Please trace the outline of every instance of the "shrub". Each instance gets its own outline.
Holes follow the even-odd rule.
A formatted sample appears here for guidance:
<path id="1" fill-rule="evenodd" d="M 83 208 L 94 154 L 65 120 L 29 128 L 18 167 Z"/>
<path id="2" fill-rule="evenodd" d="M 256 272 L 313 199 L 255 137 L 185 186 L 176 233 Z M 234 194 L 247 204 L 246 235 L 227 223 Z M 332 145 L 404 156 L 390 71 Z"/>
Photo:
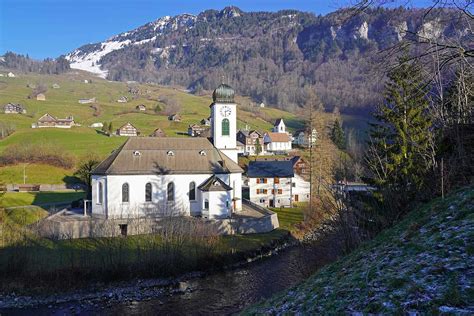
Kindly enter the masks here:
<path id="1" fill-rule="evenodd" d="M 20 163 L 41 163 L 63 168 L 68 169 L 72 168 L 75 164 L 74 157 L 60 150 L 53 145 L 45 144 L 15 144 L 9 146 L 0 156 L 0 166 L 12 165 Z"/>

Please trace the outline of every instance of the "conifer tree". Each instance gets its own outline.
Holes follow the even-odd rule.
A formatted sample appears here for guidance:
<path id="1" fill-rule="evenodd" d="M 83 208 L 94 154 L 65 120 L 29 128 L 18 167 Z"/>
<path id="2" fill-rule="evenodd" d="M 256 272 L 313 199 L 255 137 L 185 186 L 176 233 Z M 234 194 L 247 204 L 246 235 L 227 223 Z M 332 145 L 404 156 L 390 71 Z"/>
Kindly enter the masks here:
<path id="1" fill-rule="evenodd" d="M 399 62 L 399 66 L 388 73 L 388 81 L 385 86 L 385 101 L 378 106 L 374 115 L 377 122 L 371 124 L 369 148 L 366 160 L 368 169 L 372 172 L 371 183 L 387 194 L 391 196 L 392 206 L 398 212 L 402 212 L 409 203 L 425 185 L 425 177 L 432 164 L 432 142 L 431 119 L 427 112 L 429 104 L 426 97 L 427 92 L 419 64 L 408 62 L 407 57 L 402 57 Z"/>
<path id="2" fill-rule="evenodd" d="M 262 144 L 261 146 L 259 138 L 256 139 L 255 148 L 255 153 L 257 157 L 262 151 Z"/>
<path id="3" fill-rule="evenodd" d="M 344 132 L 340 123 L 338 119 L 336 119 L 333 125 L 331 132 L 331 139 L 336 146 L 341 150 L 345 149 L 346 145 Z"/>

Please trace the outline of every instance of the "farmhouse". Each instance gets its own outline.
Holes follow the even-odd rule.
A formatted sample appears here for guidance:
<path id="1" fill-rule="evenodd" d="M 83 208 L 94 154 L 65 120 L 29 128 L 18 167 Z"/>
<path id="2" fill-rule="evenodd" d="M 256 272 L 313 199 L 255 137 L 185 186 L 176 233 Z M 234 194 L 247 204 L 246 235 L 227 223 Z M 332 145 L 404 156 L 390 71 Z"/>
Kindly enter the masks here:
<path id="1" fill-rule="evenodd" d="M 173 115 L 169 115 L 168 118 L 169 121 L 180 122 L 181 120 L 181 116 L 178 114 L 171 114 Z"/>
<path id="2" fill-rule="evenodd" d="M 37 121 L 37 123 L 32 125 L 32 128 L 45 128 L 49 127 L 60 128 L 70 128 L 75 125 L 75 123 L 72 115 L 64 119 L 59 119 L 50 114 L 46 113 Z"/>
<path id="3" fill-rule="evenodd" d="M 196 137 L 201 136 L 201 134 L 207 130 L 208 130 L 208 128 L 204 126 L 202 126 L 195 124 L 190 124 L 188 128 L 188 135 L 192 137 Z"/>
<path id="4" fill-rule="evenodd" d="M 7 74 L 7 77 L 13 78 L 16 77 L 14 73 L 10 72 Z"/>
<path id="5" fill-rule="evenodd" d="M 135 109 L 139 111 L 146 111 L 146 106 L 143 104 L 139 104 L 141 105 L 137 105 Z"/>
<path id="6" fill-rule="evenodd" d="M 229 218 L 231 214 L 242 210 L 241 184 L 243 170 L 237 165 L 236 132 L 236 105 L 234 101 L 234 91 L 229 86 L 222 84 L 213 92 L 213 102 L 210 107 L 212 120 L 211 129 L 212 141 L 206 138 L 185 138 L 151 137 L 130 138 L 118 149 L 96 167 L 92 174 L 92 216 L 108 218 L 160 217 L 170 215 L 200 216 L 211 218 Z"/>
<path id="7" fill-rule="evenodd" d="M 126 136 L 131 137 L 138 136 L 140 133 L 137 128 L 134 127 L 131 123 L 127 122 L 127 123 L 123 125 L 119 128 L 116 131 L 116 135 L 121 136 Z"/>
<path id="8" fill-rule="evenodd" d="M 56 83 L 55 82 L 52 86 L 53 89 L 59 89 L 60 87 L 60 85 Z"/>
<path id="9" fill-rule="evenodd" d="M 210 126 L 211 124 L 211 123 L 209 118 L 205 118 L 201 120 L 200 123 L 201 125 L 206 126 Z"/>
<path id="10" fill-rule="evenodd" d="M 317 138 L 317 132 L 315 128 L 314 127 L 312 131 L 310 134 L 309 130 L 301 129 L 303 130 L 298 130 L 293 133 L 293 139 L 292 143 L 299 146 L 305 147 L 309 147 L 310 143 L 313 144 L 316 142 Z"/>
<path id="11" fill-rule="evenodd" d="M 20 104 L 9 103 L 4 106 L 4 113 L 7 114 L 24 114 L 27 112 L 25 107 L 24 106 Z"/>
<path id="12" fill-rule="evenodd" d="M 164 131 L 160 128 L 157 128 L 157 130 L 156 128 L 152 134 L 150 134 L 150 137 L 166 137 L 166 135 Z"/>
<path id="13" fill-rule="evenodd" d="M 46 99 L 46 98 L 45 94 L 41 93 L 40 93 L 36 95 L 36 100 L 41 101 L 45 101 Z"/>
<path id="14" fill-rule="evenodd" d="M 263 135 L 259 132 L 255 130 L 249 130 L 251 131 L 244 130 L 240 130 L 237 134 L 237 140 L 244 145 L 243 146 L 242 154 L 246 156 L 252 155 L 263 154 L 264 152 L 264 140 Z"/>
<path id="15" fill-rule="evenodd" d="M 122 96 L 116 101 L 119 103 L 127 103 L 128 101 L 127 97 L 123 96 Z"/>
<path id="16" fill-rule="evenodd" d="M 290 160 L 276 160 L 262 160 L 250 161 L 247 172 L 249 189 L 250 201 L 256 204 L 267 207 L 290 207 L 296 202 L 309 201 L 310 183 L 294 172 L 294 161 Z"/>

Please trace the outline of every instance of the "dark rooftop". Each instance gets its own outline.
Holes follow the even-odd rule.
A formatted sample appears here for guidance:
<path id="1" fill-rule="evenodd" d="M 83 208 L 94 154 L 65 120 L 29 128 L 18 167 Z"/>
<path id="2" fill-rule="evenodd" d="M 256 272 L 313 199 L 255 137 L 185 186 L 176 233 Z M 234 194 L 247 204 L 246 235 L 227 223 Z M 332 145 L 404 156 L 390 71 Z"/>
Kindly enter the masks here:
<path id="1" fill-rule="evenodd" d="M 198 187 L 201 191 L 228 191 L 232 190 L 232 188 L 220 179 L 214 175 L 209 178 L 202 184 Z"/>
<path id="2" fill-rule="evenodd" d="M 248 167 L 247 176 L 253 178 L 268 178 L 275 177 L 286 178 L 294 176 L 293 166 L 293 162 L 290 160 L 259 160 L 255 161 L 250 161 Z"/>

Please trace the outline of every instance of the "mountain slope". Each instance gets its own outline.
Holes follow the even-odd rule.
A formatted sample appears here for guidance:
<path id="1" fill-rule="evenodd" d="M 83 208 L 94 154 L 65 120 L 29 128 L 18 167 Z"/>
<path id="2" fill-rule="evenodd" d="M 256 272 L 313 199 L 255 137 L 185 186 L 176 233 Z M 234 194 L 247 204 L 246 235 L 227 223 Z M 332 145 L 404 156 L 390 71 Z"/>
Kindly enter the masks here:
<path id="1" fill-rule="evenodd" d="M 360 312 L 382 314 L 403 314 L 414 312 L 425 314 L 452 313 L 457 314 L 474 314 L 474 186 L 457 191 L 444 200 L 437 199 L 412 212 L 399 224 L 381 234 L 376 238 L 350 255 L 322 269 L 302 284 L 264 303 L 249 310 L 246 314 L 269 314 L 273 315 L 288 314 L 348 314 Z"/>
<path id="2" fill-rule="evenodd" d="M 255 101 L 268 103 L 288 110 L 304 103 L 306 96 L 297 89 L 308 83 L 315 84 L 318 93 L 326 107 L 356 108 L 372 106 L 377 101 L 383 80 L 371 70 L 378 51 L 389 47 L 415 34 L 429 39 L 464 38 L 471 36 L 464 22 L 457 19 L 453 10 L 433 10 L 427 17 L 424 10 L 379 9 L 348 18 L 348 10 L 342 10 L 323 16 L 292 10 L 273 12 L 244 12 L 235 7 L 227 7 L 220 11 L 208 10 L 196 15 L 184 14 L 173 17 L 166 16 L 135 29 L 112 37 L 103 42 L 83 46 L 66 55 L 71 67 L 91 71 L 112 80 L 135 80 L 145 82 L 151 81 L 163 84 L 180 84 L 196 91 L 203 89 L 210 90 L 222 81 L 227 81 L 237 89 L 238 93 L 251 96 Z"/>

